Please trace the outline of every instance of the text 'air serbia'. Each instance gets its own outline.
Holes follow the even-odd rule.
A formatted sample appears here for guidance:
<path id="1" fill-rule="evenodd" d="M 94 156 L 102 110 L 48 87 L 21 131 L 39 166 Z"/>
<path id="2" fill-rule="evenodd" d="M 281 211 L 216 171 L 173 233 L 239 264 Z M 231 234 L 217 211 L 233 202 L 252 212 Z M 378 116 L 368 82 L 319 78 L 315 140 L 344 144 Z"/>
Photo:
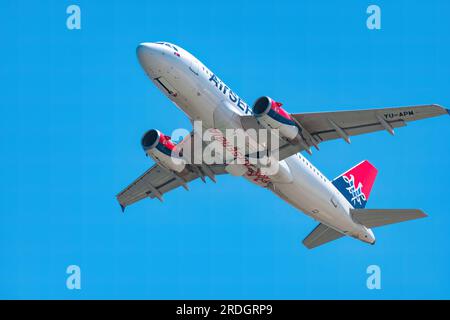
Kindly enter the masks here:
<path id="1" fill-rule="evenodd" d="M 312 148 L 319 150 L 319 144 L 327 140 L 342 139 L 349 143 L 351 136 L 384 130 L 393 135 L 394 129 L 405 126 L 407 122 L 447 114 L 448 110 L 436 105 L 428 105 L 349 111 L 291 114 L 282 108 L 282 104 L 267 96 L 259 97 L 251 107 L 228 86 L 191 54 L 179 47 L 167 42 L 142 43 L 136 50 L 140 64 L 157 88 L 188 116 L 195 129 L 178 143 L 174 143 L 171 138 L 154 129 L 145 133 L 141 141 L 145 153 L 154 159 L 156 164 L 116 196 L 122 209 L 144 198 L 157 198 L 162 201 L 164 194 L 180 186 L 188 190 L 188 182 L 199 178 L 205 182 L 207 177 L 215 182 L 218 175 L 229 174 L 242 177 L 271 191 L 291 205 L 320 222 L 317 227 L 302 241 L 306 247 L 313 248 L 347 235 L 370 244 L 375 244 L 375 236 L 371 229 L 375 227 L 425 217 L 423 211 L 411 209 L 365 209 L 378 170 L 368 161 L 362 162 L 333 180 L 329 180 L 299 152 L 305 151 L 312 155 Z"/>

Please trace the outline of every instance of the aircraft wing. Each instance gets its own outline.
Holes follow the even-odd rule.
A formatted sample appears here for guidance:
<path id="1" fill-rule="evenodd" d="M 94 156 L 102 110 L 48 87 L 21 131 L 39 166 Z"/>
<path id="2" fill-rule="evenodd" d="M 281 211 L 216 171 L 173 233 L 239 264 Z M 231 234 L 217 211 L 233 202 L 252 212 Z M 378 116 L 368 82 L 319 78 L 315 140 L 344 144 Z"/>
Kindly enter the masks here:
<path id="1" fill-rule="evenodd" d="M 301 139 L 296 139 L 296 141 L 289 141 L 285 139 L 279 139 L 279 159 L 281 160 L 299 152 L 305 150 L 311 154 L 311 147 L 317 147 L 321 142 L 341 138 L 350 143 L 350 137 L 373 132 L 386 130 L 393 135 L 394 129 L 405 126 L 408 122 L 418 120 L 449 114 L 450 111 L 438 105 L 434 105 L 411 106 L 391 108 L 345 111 L 309 113 L 290 114 L 297 124 L 301 129 Z M 244 129 L 261 129 L 262 127 L 258 122 L 254 116 L 251 115 L 241 116 L 241 122 Z"/>
<path id="2" fill-rule="evenodd" d="M 348 111 L 329 112 L 290 114 L 309 133 L 309 137 L 305 135 L 308 144 L 312 146 L 324 141 L 341 138 L 350 143 L 350 136 L 385 130 L 394 135 L 394 128 L 406 126 L 407 122 L 429 118 L 447 114 L 450 114 L 449 110 L 437 105 L 424 105 L 420 106 L 413 106 L 377 109 Z"/>
<path id="3" fill-rule="evenodd" d="M 333 229 L 321 223 L 303 240 L 303 244 L 309 249 L 311 249 L 340 238 L 344 236 L 344 235 Z"/>
<path id="4" fill-rule="evenodd" d="M 218 175 L 226 173 L 224 165 L 186 165 L 185 169 L 179 173 L 171 171 L 159 165 L 156 164 L 148 170 L 117 195 L 117 198 L 123 210 L 128 206 L 144 198 L 157 198 L 162 201 L 162 195 L 182 185 L 186 189 L 188 190 L 187 183 L 196 179 L 199 178 L 205 182 L 205 177 L 208 177 L 215 182 L 215 175 Z"/>

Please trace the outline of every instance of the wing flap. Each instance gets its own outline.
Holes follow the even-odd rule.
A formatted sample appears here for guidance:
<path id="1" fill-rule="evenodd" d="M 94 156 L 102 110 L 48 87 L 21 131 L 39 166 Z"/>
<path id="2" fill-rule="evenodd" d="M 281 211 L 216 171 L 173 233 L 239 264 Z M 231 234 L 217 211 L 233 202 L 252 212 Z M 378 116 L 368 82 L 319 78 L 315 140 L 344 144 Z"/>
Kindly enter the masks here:
<path id="1" fill-rule="evenodd" d="M 321 223 L 303 240 L 303 244 L 309 249 L 312 249 L 319 246 L 324 244 L 338 239 L 344 236 L 343 234 Z"/>
<path id="2" fill-rule="evenodd" d="M 349 212 L 351 212 L 352 217 L 356 222 L 361 224 L 369 228 L 371 228 L 397 223 L 417 219 L 427 217 L 427 216 L 423 211 L 416 209 L 353 209 Z"/>
<path id="3" fill-rule="evenodd" d="M 344 128 L 344 129 L 348 136 L 355 136 L 385 130 L 385 128 L 379 123 L 370 123 L 370 124 L 355 126 L 351 126 Z M 327 130 L 314 132 L 311 136 L 315 137 L 319 142 L 338 139 L 342 137 L 332 128 L 325 129 Z M 389 123 L 393 129 L 403 127 L 407 124 L 403 121 L 395 121 Z"/>

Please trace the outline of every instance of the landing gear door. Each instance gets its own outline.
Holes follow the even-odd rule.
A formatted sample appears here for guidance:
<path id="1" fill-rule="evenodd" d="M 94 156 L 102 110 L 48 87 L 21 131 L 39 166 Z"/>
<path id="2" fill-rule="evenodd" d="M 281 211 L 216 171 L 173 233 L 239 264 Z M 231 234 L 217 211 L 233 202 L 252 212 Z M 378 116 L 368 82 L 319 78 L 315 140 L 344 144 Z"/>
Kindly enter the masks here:
<path id="1" fill-rule="evenodd" d="M 162 77 L 160 77 L 154 79 L 156 84 L 159 88 L 161 90 L 166 93 L 170 96 L 175 97 L 177 97 L 178 93 L 176 89 L 173 86 L 166 78 L 161 76 Z"/>

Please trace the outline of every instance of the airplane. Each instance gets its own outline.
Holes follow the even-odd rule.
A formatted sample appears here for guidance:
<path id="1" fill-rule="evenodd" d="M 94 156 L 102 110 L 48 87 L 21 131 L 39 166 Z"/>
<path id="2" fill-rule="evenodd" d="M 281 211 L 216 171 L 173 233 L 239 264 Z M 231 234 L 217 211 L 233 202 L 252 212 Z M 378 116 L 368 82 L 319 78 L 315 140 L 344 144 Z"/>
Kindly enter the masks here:
<path id="1" fill-rule="evenodd" d="M 147 131 L 140 142 L 146 154 L 154 159 L 157 163 L 117 195 L 117 199 L 122 209 L 144 198 L 163 200 L 164 194 L 180 186 L 188 190 L 188 183 L 198 178 L 205 182 L 207 177 L 215 183 L 218 175 L 229 174 L 240 176 L 257 185 L 267 189 L 297 209 L 319 222 L 316 228 L 302 241 L 309 250 L 345 236 L 349 236 L 369 244 L 375 244 L 376 239 L 372 228 L 420 218 L 428 216 L 422 211 L 415 209 L 365 209 L 378 170 L 367 159 L 330 181 L 302 155 L 302 151 L 312 154 L 312 148 L 319 150 L 319 144 L 329 140 L 341 139 L 351 144 L 350 137 L 378 131 L 385 131 L 394 136 L 394 129 L 406 126 L 407 122 L 449 114 L 449 110 L 435 104 L 376 109 L 304 113 L 288 113 L 280 103 L 267 96 L 259 97 L 251 107 L 242 99 L 215 74 L 189 52 L 178 46 L 168 42 L 146 42 L 137 46 L 137 57 L 146 74 L 159 90 L 187 115 L 191 122 L 201 121 L 201 129 L 212 131 L 213 140 L 223 145 L 224 151 L 218 155 L 222 162 L 190 161 L 183 159 L 195 157 L 197 150 L 186 156 L 198 134 L 196 129 L 178 143 L 174 143 L 170 137 L 154 129 Z M 225 135 L 226 130 L 246 136 L 245 150 L 230 143 L 232 139 Z M 264 171 L 261 163 L 248 161 L 252 158 L 261 159 L 263 153 L 268 163 L 274 160 L 278 167 L 274 172 Z M 255 135 L 247 134 L 252 130 L 267 130 L 273 143 L 258 139 Z M 236 162 L 238 156 L 243 159 L 240 163 Z M 270 157 L 272 153 L 277 154 L 277 158 Z M 202 141 L 201 152 L 205 147 Z"/>

